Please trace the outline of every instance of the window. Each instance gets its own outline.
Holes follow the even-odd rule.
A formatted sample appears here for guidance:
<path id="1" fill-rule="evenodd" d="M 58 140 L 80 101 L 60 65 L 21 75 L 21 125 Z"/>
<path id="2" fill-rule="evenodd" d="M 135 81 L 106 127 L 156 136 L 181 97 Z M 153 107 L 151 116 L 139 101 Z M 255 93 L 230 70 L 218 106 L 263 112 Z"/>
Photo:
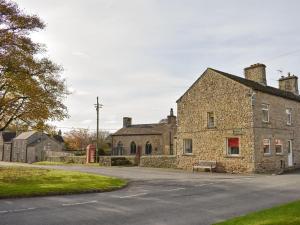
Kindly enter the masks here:
<path id="1" fill-rule="evenodd" d="M 123 155 L 123 145 L 121 141 L 119 141 L 117 145 L 117 155 Z"/>
<path id="2" fill-rule="evenodd" d="M 275 142 L 275 153 L 278 154 L 282 154 L 283 153 L 282 148 L 282 141 L 280 139 L 276 139 Z"/>
<path id="3" fill-rule="evenodd" d="M 270 147 L 270 139 L 264 139 L 263 142 L 263 152 L 266 156 L 267 155 L 271 154 Z"/>
<path id="4" fill-rule="evenodd" d="M 228 155 L 238 155 L 240 154 L 239 143 L 239 138 L 228 138 L 227 141 L 227 151 Z"/>
<path id="5" fill-rule="evenodd" d="M 214 113 L 212 112 L 208 112 L 207 115 L 207 124 L 208 128 L 214 128 L 215 126 L 215 120 Z"/>
<path id="6" fill-rule="evenodd" d="M 269 105 L 267 104 L 262 104 L 262 121 L 265 122 L 269 122 Z"/>
<path id="7" fill-rule="evenodd" d="M 184 154 L 192 154 L 192 139 L 184 139 L 183 142 Z"/>
<path id="8" fill-rule="evenodd" d="M 152 146 L 150 142 L 147 142 L 145 146 L 145 154 L 151 154 L 152 152 Z"/>
<path id="9" fill-rule="evenodd" d="M 291 125 L 292 123 L 292 110 L 288 108 L 287 110 L 286 108 L 287 121 L 287 125 Z"/>
<path id="10" fill-rule="evenodd" d="M 130 154 L 136 154 L 136 145 L 134 141 L 132 141 L 130 147 Z"/>

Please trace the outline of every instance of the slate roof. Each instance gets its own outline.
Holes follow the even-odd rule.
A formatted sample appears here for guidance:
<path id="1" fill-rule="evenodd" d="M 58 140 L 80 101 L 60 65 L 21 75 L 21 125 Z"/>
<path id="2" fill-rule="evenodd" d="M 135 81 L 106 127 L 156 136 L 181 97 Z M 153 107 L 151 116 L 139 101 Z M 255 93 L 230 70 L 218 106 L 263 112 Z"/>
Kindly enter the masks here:
<path id="1" fill-rule="evenodd" d="M 286 91 L 275 88 L 274 87 L 261 85 L 260 83 L 247 79 L 231 74 L 221 71 L 211 68 L 207 68 L 217 73 L 224 76 L 237 82 L 253 89 L 254 90 L 273 95 L 292 100 L 300 102 L 300 96 L 298 95 L 296 95 L 291 92 Z M 196 81 L 185 93 L 193 87 L 194 85 L 201 77 L 196 80 Z M 177 101 L 177 102 L 181 100 L 181 98 L 185 95 L 184 93 Z"/>
<path id="2" fill-rule="evenodd" d="M 32 135 L 38 131 L 27 131 L 29 132 L 24 132 L 17 136 L 15 139 L 23 140 L 27 139 Z"/>
<path id="3" fill-rule="evenodd" d="M 16 137 L 16 132 L 9 132 L 5 131 L 3 132 L 2 133 L 3 141 L 6 142 L 12 142 L 12 139 Z"/>
<path id="4" fill-rule="evenodd" d="M 163 134 L 161 128 L 166 125 L 163 123 L 156 123 L 154 124 L 142 124 L 132 125 L 128 127 L 122 128 L 115 132 L 112 136 L 121 136 L 138 135 L 159 135 Z"/>

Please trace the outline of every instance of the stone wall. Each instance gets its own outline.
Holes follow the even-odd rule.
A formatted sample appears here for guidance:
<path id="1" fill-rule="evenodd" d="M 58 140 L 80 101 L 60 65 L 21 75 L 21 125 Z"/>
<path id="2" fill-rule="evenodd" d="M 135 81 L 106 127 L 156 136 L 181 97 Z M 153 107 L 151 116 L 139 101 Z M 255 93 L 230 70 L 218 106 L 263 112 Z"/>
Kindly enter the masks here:
<path id="1" fill-rule="evenodd" d="M 131 165 L 137 165 L 136 157 L 134 156 L 99 156 L 99 164 L 102 166 L 112 166 L 112 160 L 120 158 L 123 158 L 129 161 Z"/>
<path id="2" fill-rule="evenodd" d="M 254 161 L 253 157 L 254 147 L 253 141 L 254 137 L 252 125 L 253 121 L 251 94 L 251 89 L 222 75 L 216 73 L 216 72 L 208 68 L 204 73 L 199 80 L 195 82 L 191 88 L 177 101 L 178 117 L 178 124 L 176 149 L 178 157 L 178 167 L 183 169 L 192 170 L 193 163 L 199 160 L 217 161 L 217 171 L 224 172 L 254 172 Z M 240 154 L 237 156 L 232 156 L 227 154 L 227 138 L 234 138 L 238 137 L 240 141 Z M 191 154 L 185 153 L 183 149 L 184 145 L 184 139 L 192 139 L 193 151 Z M 215 127 L 212 128 L 208 127 L 207 118 L 208 112 L 213 112 L 215 119 Z"/>
<path id="3" fill-rule="evenodd" d="M 300 167 L 300 119 L 299 115 L 300 111 L 300 103 L 298 102 L 260 92 L 257 92 L 255 96 L 255 101 L 253 105 L 254 115 L 255 148 L 255 162 L 256 172 L 260 173 L 265 172 L 274 172 L 283 170 L 288 168 L 288 140 L 292 140 L 293 167 L 296 168 Z M 262 104 L 266 104 L 269 105 L 269 122 L 262 122 Z M 283 145 L 283 154 L 275 154 L 275 139 L 281 140 Z M 270 139 L 270 144 L 271 154 L 264 154 L 263 149 L 263 139 Z M 292 125 L 287 125 L 287 117 L 286 110 L 287 108 L 291 109 L 292 115 Z"/>
<path id="4" fill-rule="evenodd" d="M 140 166 L 143 167 L 147 167 L 164 168 L 177 168 L 177 157 L 175 156 L 158 155 L 156 156 L 142 156 L 140 160 Z"/>
<path id="5" fill-rule="evenodd" d="M 57 157 L 51 156 L 53 157 L 46 157 L 45 159 L 46 161 L 55 162 L 61 162 L 72 163 L 85 164 L 86 162 L 86 157 L 84 156 L 65 156 Z"/>

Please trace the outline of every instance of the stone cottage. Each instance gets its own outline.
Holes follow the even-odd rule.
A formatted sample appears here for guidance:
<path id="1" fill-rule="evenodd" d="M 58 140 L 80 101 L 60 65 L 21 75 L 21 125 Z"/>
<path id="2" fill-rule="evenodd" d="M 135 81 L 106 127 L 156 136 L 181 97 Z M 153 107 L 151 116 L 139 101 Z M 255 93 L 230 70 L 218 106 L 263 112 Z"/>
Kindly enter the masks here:
<path id="1" fill-rule="evenodd" d="M 174 146 L 173 142 L 176 131 L 176 117 L 173 113 L 173 109 L 171 109 L 170 114 L 167 118 L 162 120 L 158 123 L 146 124 L 132 124 L 132 118 L 126 117 L 123 118 L 123 128 L 111 135 L 112 145 L 112 155 L 172 155 L 174 152 Z"/>
<path id="2" fill-rule="evenodd" d="M 3 132 L 0 132 L 0 160 L 3 161 L 11 161 L 12 153 L 11 155 L 12 149 L 13 138 L 15 138 L 16 134 L 16 132 L 5 131 L 1 131 Z"/>
<path id="3" fill-rule="evenodd" d="M 298 90 L 298 78 L 293 75 L 282 76 L 279 80 L 279 87 L 275 88 L 267 85 L 266 72 L 266 66 L 262 64 L 256 64 L 244 69 L 245 78 L 240 77 L 210 68 L 206 70 L 184 94 L 177 100 L 178 114 L 177 146 L 178 168 L 191 169 L 194 163 L 200 160 L 209 160 L 217 162 L 217 171 L 238 172 L 263 172 L 280 171 L 290 168 L 300 167 L 300 98 Z"/>
<path id="4" fill-rule="evenodd" d="M 56 139 L 51 137 L 44 133 L 35 131 L 31 131 L 27 132 L 24 132 L 17 136 L 13 141 L 12 157 L 11 161 L 18 162 L 25 162 L 30 163 L 38 161 L 44 160 L 45 154 L 48 151 L 62 151 L 63 147 L 62 143 Z"/>

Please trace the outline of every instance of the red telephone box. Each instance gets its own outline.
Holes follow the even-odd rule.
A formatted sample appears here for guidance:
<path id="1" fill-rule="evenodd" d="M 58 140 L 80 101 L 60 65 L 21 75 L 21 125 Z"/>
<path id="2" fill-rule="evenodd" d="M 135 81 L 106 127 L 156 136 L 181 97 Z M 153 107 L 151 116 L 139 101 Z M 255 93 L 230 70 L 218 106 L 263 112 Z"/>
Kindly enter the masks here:
<path id="1" fill-rule="evenodd" d="M 96 152 L 96 148 L 95 145 L 91 144 L 89 144 L 86 149 L 86 163 L 94 163 L 95 161 Z"/>

